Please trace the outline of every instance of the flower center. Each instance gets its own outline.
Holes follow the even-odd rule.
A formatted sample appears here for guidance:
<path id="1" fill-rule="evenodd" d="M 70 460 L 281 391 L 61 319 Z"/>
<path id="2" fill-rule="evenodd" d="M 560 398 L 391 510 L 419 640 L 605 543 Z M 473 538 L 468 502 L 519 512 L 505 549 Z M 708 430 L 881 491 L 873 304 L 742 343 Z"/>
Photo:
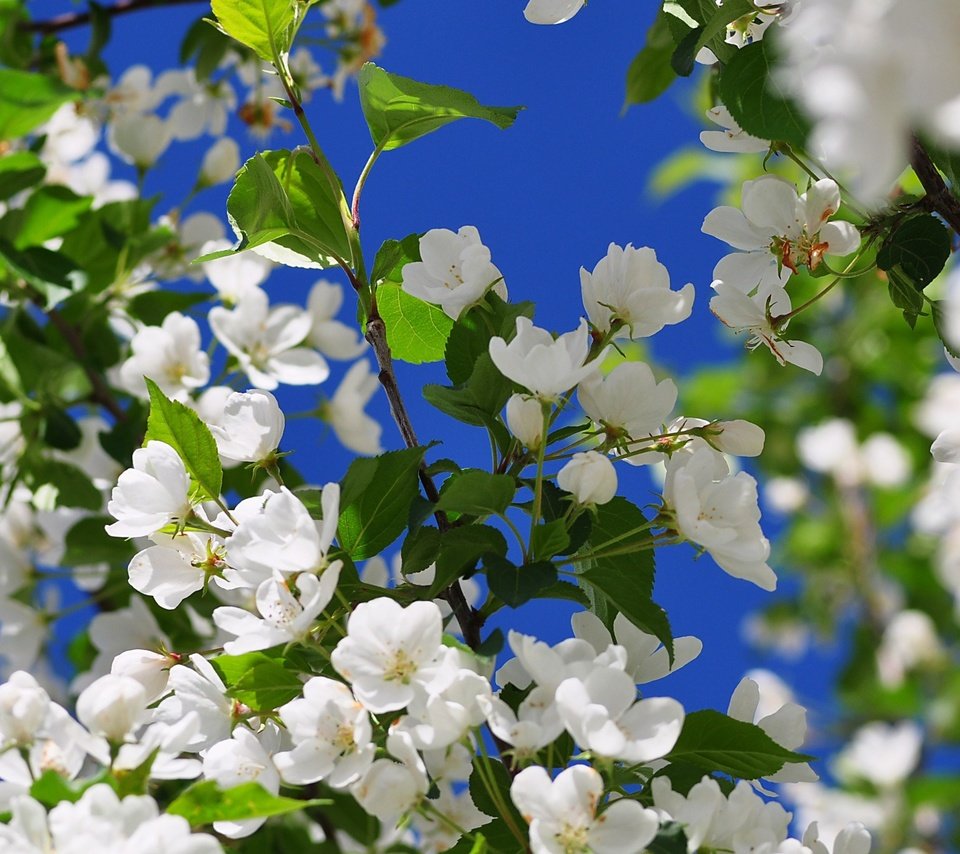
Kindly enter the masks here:
<path id="1" fill-rule="evenodd" d="M 417 663 L 411 659 L 404 650 L 399 650 L 394 653 L 393 658 L 388 667 L 385 669 L 384 676 L 385 681 L 397 681 L 403 684 L 408 684 L 411 678 L 417 671 Z"/>

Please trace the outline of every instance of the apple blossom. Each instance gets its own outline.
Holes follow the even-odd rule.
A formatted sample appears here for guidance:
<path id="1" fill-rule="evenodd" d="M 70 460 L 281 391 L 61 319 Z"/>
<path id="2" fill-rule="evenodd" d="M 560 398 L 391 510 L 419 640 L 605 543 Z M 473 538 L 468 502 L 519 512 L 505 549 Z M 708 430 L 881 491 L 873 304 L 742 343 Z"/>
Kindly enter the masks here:
<path id="1" fill-rule="evenodd" d="M 213 186 L 233 179 L 240 166 L 239 148 L 235 140 L 229 137 L 221 137 L 208 149 L 203 158 L 198 182 L 199 186 Z"/>
<path id="2" fill-rule="evenodd" d="M 275 397 L 269 392 L 257 389 L 246 392 L 236 392 L 227 397 L 220 425 L 211 425 L 211 432 L 216 440 L 219 454 L 226 459 L 244 462 L 263 462 L 274 458 L 285 426 L 285 419 Z"/>
<path id="3" fill-rule="evenodd" d="M 358 454 L 375 455 L 383 452 L 381 441 L 382 427 L 378 421 L 363 411 L 380 386 L 378 376 L 372 371 L 368 360 L 358 360 L 347 371 L 333 396 L 320 406 L 318 413 L 321 419 L 329 423 L 341 444 Z"/>
<path id="4" fill-rule="evenodd" d="M 529 0 L 523 12 L 525 17 L 529 22 L 536 24 L 558 24 L 563 23 L 576 15 L 585 4 L 586 0 Z"/>
<path id="5" fill-rule="evenodd" d="M 254 781 L 258 783 L 271 794 L 278 794 L 281 779 L 271 758 L 279 746 L 279 729 L 269 722 L 260 733 L 256 734 L 244 726 L 238 726 L 233 730 L 232 737 L 212 745 L 205 753 L 203 759 L 203 775 L 205 779 L 216 781 L 222 789 Z M 265 817 L 239 820 L 223 820 L 214 822 L 213 826 L 215 830 L 231 839 L 243 838 L 252 834 L 265 822 Z"/>
<path id="6" fill-rule="evenodd" d="M 706 116 L 712 122 L 723 130 L 707 130 L 700 133 L 700 141 L 707 148 L 715 152 L 760 153 L 766 152 L 770 147 L 771 142 L 748 135 L 743 131 L 725 106 L 719 105 L 706 110 Z"/>
<path id="7" fill-rule="evenodd" d="M 505 407 L 505 417 L 508 428 L 515 437 L 520 440 L 521 444 L 531 450 L 536 450 L 540 445 L 544 437 L 543 429 L 544 425 L 543 405 L 538 398 L 520 394 L 513 394 L 508 400 Z"/>
<path id="8" fill-rule="evenodd" d="M 82 691 L 77 700 L 77 715 L 81 723 L 94 734 L 102 736 L 116 744 L 121 743 L 140 725 L 145 722 L 149 697 L 143 683 L 131 677 L 108 674 L 99 678 Z"/>
<path id="9" fill-rule="evenodd" d="M 552 743 L 565 728 L 554 699 L 554 692 L 542 687 L 535 687 L 521 702 L 516 712 L 498 697 L 481 697 L 478 701 L 484 712 L 488 726 L 495 736 L 510 745 L 519 759 L 529 758 L 542 748 Z"/>
<path id="10" fill-rule="evenodd" d="M 617 494 L 617 476 L 613 465 L 608 457 L 595 451 L 575 453 L 570 461 L 566 463 L 557 475 L 557 484 L 564 490 L 572 494 L 579 505 L 601 505 L 607 503 Z"/>
<path id="11" fill-rule="evenodd" d="M 108 138 L 112 151 L 125 161 L 134 165 L 141 171 L 151 168 L 168 147 L 172 139 L 170 127 L 167 122 L 153 114 L 128 114 L 115 118 L 109 125 Z"/>
<path id="12" fill-rule="evenodd" d="M 227 689 L 215 670 L 202 656 L 195 654 L 189 657 L 190 667 L 183 664 L 174 665 L 169 672 L 168 687 L 174 693 L 161 701 L 155 712 L 155 721 L 171 723 L 184 719 L 187 715 L 196 715 L 200 721 L 193 739 L 183 748 L 198 752 L 204 750 L 219 742 L 229 738 L 234 722 L 235 701 L 227 697 Z"/>
<path id="13" fill-rule="evenodd" d="M 545 768 L 533 765 L 521 771 L 513 780 L 510 790 L 511 798 L 529 824 L 530 849 L 536 854 L 591 852 L 595 854 L 630 854 L 643 851 L 654 838 L 659 828 L 659 821 L 655 812 L 630 799 L 615 800 L 598 816 L 597 812 L 603 793 L 603 782 L 599 773 L 587 765 L 574 765 L 564 770 L 552 782 Z"/>
<path id="14" fill-rule="evenodd" d="M 255 387 L 273 391 L 279 384 L 312 385 L 322 383 L 329 376 L 329 368 L 321 355 L 312 349 L 299 346 L 309 333 L 311 323 L 310 316 L 299 307 L 286 304 L 270 309 L 267 295 L 258 288 L 248 288 L 239 297 L 233 310 L 218 306 L 210 310 L 208 317 L 212 332 L 237 361 Z"/>
<path id="15" fill-rule="evenodd" d="M 788 363 L 794 364 L 819 376 L 823 368 L 823 358 L 819 351 L 809 343 L 787 338 L 785 334 L 786 323 L 778 319 L 789 314 L 791 307 L 790 298 L 782 287 L 775 284 L 751 297 L 745 293 L 736 285 L 718 280 L 710 286 L 717 292 L 710 302 L 710 309 L 724 324 L 738 332 L 748 332 L 750 336 L 746 344 L 747 349 L 755 349 L 762 344 L 768 348 L 781 365 Z"/>
<path id="16" fill-rule="evenodd" d="M 347 636 L 338 643 L 331 656 L 331 662 L 338 673 L 349 681 L 357 698 L 370 712 L 378 713 L 401 709 L 413 701 L 418 690 L 440 691 L 454 680 L 456 671 L 448 656 L 441 654 L 442 621 L 439 609 L 431 602 L 414 602 L 404 608 L 392 599 L 378 598 L 358 605 L 348 617 Z"/>
<path id="17" fill-rule="evenodd" d="M 0 676 L 6 676 L 17 670 L 32 669 L 47 636 L 48 630 L 43 614 L 33 608 L 14 599 L 3 597 L 0 601 Z"/>
<path id="18" fill-rule="evenodd" d="M 493 289 L 502 299 L 506 299 L 506 291 L 500 270 L 492 264 L 490 250 L 482 243 L 477 228 L 463 225 L 456 233 L 446 229 L 431 229 L 419 239 L 421 261 L 409 262 L 402 269 L 402 287 L 406 293 L 426 302 L 438 305 L 449 316 L 455 320 L 468 308 L 481 300 L 488 290 Z"/>
<path id="19" fill-rule="evenodd" d="M 176 660 L 171 656 L 148 650 L 130 649 L 117 655 L 112 661 L 110 671 L 112 675 L 132 678 L 141 684 L 145 690 L 148 702 L 152 703 L 166 693 L 170 668 Z"/>
<path id="20" fill-rule="evenodd" d="M 798 194 L 792 183 L 773 175 L 765 175 L 743 184 L 741 209 L 723 206 L 714 209 L 705 218 L 702 229 L 705 233 L 724 241 L 739 251 L 726 256 L 714 267 L 713 280 L 732 285 L 748 295 L 758 288 L 764 300 L 803 265 L 815 271 L 826 255 L 844 256 L 854 252 L 860 246 L 860 234 L 853 225 L 845 221 L 827 222 L 840 208 L 840 195 L 838 185 L 830 179 L 818 180 L 804 194 Z"/>
<path id="21" fill-rule="evenodd" d="M 134 451 L 132 457 L 133 467 L 124 471 L 113 489 L 107 510 L 117 521 L 105 527 L 107 533 L 115 537 L 148 536 L 168 524 L 182 524 L 192 510 L 189 497 L 190 481 L 183 462 L 175 450 L 164 442 L 150 440 L 145 446 Z"/>
<path id="22" fill-rule="evenodd" d="M 633 625 L 623 614 L 619 612 L 614 620 L 613 627 L 617 644 L 625 649 L 627 656 L 625 671 L 636 684 L 644 684 L 661 678 L 681 668 L 699 656 L 704 644 L 696 637 L 686 636 L 673 638 L 673 658 L 672 665 L 667 650 L 658 639 Z M 596 615 L 588 611 L 580 611 L 571 616 L 571 626 L 576 637 L 587 641 L 599 655 L 614 643 L 610 633 Z"/>
<path id="23" fill-rule="evenodd" d="M 582 319 L 576 330 L 562 335 L 555 340 L 546 330 L 535 326 L 528 318 L 521 316 L 516 319 L 516 334 L 509 344 L 501 337 L 492 337 L 489 343 L 489 353 L 494 364 L 503 375 L 529 390 L 532 394 L 545 401 L 552 400 L 598 370 L 598 359 L 588 362 L 590 347 L 587 321 Z"/>
<path id="24" fill-rule="evenodd" d="M 608 332 L 616 321 L 619 325 L 614 337 L 618 339 L 648 337 L 660 331 L 664 326 L 679 323 L 690 316 L 694 297 L 694 286 L 688 283 L 679 291 L 671 291 L 668 270 L 657 259 L 655 251 L 647 247 L 635 248 L 630 244 L 623 248 L 611 242 L 606 256 L 599 261 L 591 274 L 581 267 L 580 275 L 583 304 L 593 328 L 601 332 Z"/>
<path id="25" fill-rule="evenodd" d="M 14 671 L 6 682 L 0 685 L 0 750 L 4 750 L 11 746 L 26 746 L 34 741 L 48 716 L 51 703 L 49 695 L 30 674 L 23 671 Z"/>
<path id="26" fill-rule="evenodd" d="M 158 533 L 150 534 L 151 538 L 156 544 L 138 552 L 131 560 L 128 567 L 128 579 L 132 588 L 153 598 L 160 607 L 170 610 L 177 608 L 184 599 L 203 588 L 210 578 L 218 580 L 225 567 L 223 542 L 215 535 L 203 533 L 184 532 L 174 536 Z"/>
<path id="27" fill-rule="evenodd" d="M 841 780 L 865 780 L 882 789 L 893 789 L 906 779 L 919 762 L 924 738 L 923 730 L 913 720 L 903 720 L 895 724 L 876 722 L 866 724 L 858 729 L 846 747 L 835 757 L 832 770 Z"/>
<path id="28" fill-rule="evenodd" d="M 603 427 L 611 438 L 626 437 L 636 439 L 659 434 L 676 402 L 678 392 L 675 384 L 670 378 L 657 382 L 650 367 L 642 362 L 622 362 L 606 375 L 595 374 L 582 381 L 578 388 L 578 398 L 581 406 L 589 417 Z"/>
<path id="29" fill-rule="evenodd" d="M 307 572 L 282 580 L 272 578 L 260 583 L 256 593 L 256 605 L 259 617 L 243 609 L 229 606 L 215 609 L 212 617 L 218 628 L 237 638 L 224 643 L 224 650 L 231 656 L 304 639 L 308 636 L 317 618 L 333 598 L 342 565 L 342 561 L 335 561 L 324 569 L 320 577 Z M 296 590 L 291 589 L 295 583 Z"/>
<path id="30" fill-rule="evenodd" d="M 194 320 L 177 312 L 172 312 L 166 316 L 161 326 L 150 326 L 140 329 L 130 341 L 131 356 L 120 366 L 120 379 L 124 387 L 133 394 L 146 398 L 147 392 L 144 382 L 145 377 L 153 380 L 168 397 L 184 400 L 190 391 L 204 386 L 210 379 L 209 358 L 201 348 L 200 328 Z"/>
<path id="31" fill-rule="evenodd" d="M 275 764 L 285 782 L 303 785 L 321 780 L 335 788 L 342 788 L 356 782 L 372 764 L 375 754 L 369 715 L 344 684 L 324 677 L 313 677 L 304 685 L 303 698 L 290 701 L 277 711 L 295 744 L 294 750 L 274 755 Z"/>
<path id="32" fill-rule="evenodd" d="M 367 345 L 354 328 L 335 319 L 343 303 L 343 290 L 340 285 L 321 279 L 312 286 L 307 298 L 306 310 L 311 317 L 311 327 L 307 339 L 308 343 L 327 357 L 340 360 L 354 359 L 365 351 Z"/>
<path id="33" fill-rule="evenodd" d="M 216 290 L 221 300 L 229 306 L 238 303 L 247 291 L 259 287 L 269 275 L 273 266 L 270 261 L 252 252 L 244 252 L 229 255 L 203 262 L 202 266 L 203 272 L 209 282 Z M 202 244 L 198 252 L 201 257 L 232 248 L 232 243 L 224 239 L 213 239 Z"/>
<path id="34" fill-rule="evenodd" d="M 675 515 L 677 529 L 681 535 L 705 549 L 723 570 L 734 577 L 746 579 L 767 590 L 774 590 L 777 576 L 766 563 L 771 547 L 760 529 L 756 480 L 743 471 L 732 475 L 721 455 L 704 446 L 688 454 L 674 456 L 668 463 L 663 495 L 666 503 Z"/>
<path id="35" fill-rule="evenodd" d="M 420 851 L 445 851 L 452 847 L 462 835 L 485 825 L 494 819 L 480 811 L 475 804 L 469 790 L 464 790 L 457 794 L 448 784 L 440 787 L 439 797 L 427 799 L 426 804 L 431 812 L 414 814 L 413 821 L 420 833 Z"/>
<path id="36" fill-rule="evenodd" d="M 398 818 L 412 809 L 421 801 L 428 791 L 428 780 L 422 759 L 413 747 L 407 734 L 396 730 L 391 730 L 387 737 L 387 752 L 401 761 L 385 758 L 376 759 L 363 776 L 351 789 L 351 793 L 364 810 L 386 823 L 396 822 Z"/>

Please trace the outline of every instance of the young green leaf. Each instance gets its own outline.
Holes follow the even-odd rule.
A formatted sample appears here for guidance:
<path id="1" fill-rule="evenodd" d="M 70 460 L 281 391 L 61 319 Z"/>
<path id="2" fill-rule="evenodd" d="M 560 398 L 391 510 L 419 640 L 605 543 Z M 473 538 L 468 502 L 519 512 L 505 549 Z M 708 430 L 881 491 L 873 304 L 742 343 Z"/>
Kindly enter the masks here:
<path id="1" fill-rule="evenodd" d="M 414 448 L 384 454 L 374 458 L 357 459 L 351 465 L 342 482 L 338 537 L 341 545 L 354 561 L 378 555 L 401 534 L 407 523 L 411 504 L 419 493 L 418 469 L 426 449 Z"/>
<path id="2" fill-rule="evenodd" d="M 67 86 L 54 76 L 6 68 L 0 70 L 0 140 L 14 140 L 27 134 L 49 119 L 61 104 L 79 98 L 77 91 Z"/>
<path id="3" fill-rule="evenodd" d="M 361 104 L 375 147 L 384 151 L 396 149 L 453 121 L 463 118 L 477 118 L 491 123 L 502 129 L 512 125 L 522 107 L 489 107 L 481 105 L 475 97 L 463 91 L 445 86 L 427 84 L 387 72 L 373 63 L 367 62 L 357 75 Z"/>
<path id="4" fill-rule="evenodd" d="M 449 511 L 478 516 L 494 515 L 505 512 L 511 502 L 516 491 L 516 484 L 513 478 L 504 474 L 493 474 L 477 469 L 470 469 L 451 476 L 445 483 L 436 507 L 438 510 Z"/>
<path id="5" fill-rule="evenodd" d="M 687 713 L 681 733 L 673 749 L 665 758 L 699 766 L 705 772 L 719 772 L 743 779 L 752 780 L 776 774 L 787 763 L 810 761 L 813 757 L 796 753 L 781 746 L 756 725 L 737 720 L 711 709 Z"/>
<path id="6" fill-rule="evenodd" d="M 4 201 L 14 195 L 37 184 L 46 175 L 46 166 L 37 155 L 30 151 L 20 151 L 7 154 L 0 159 L 0 201 Z"/>
<path id="7" fill-rule="evenodd" d="M 222 655 L 211 660 L 227 687 L 229 695 L 250 708 L 259 711 L 271 711 L 301 695 L 303 685 L 295 671 L 285 668 L 281 659 L 272 658 L 261 651 L 234 656 Z"/>
<path id="8" fill-rule="evenodd" d="M 251 49 L 263 60 L 272 63 L 282 54 L 289 50 L 292 38 L 292 27 L 295 17 L 295 0 L 212 0 L 211 5 L 219 28 L 222 32 Z"/>
<path id="9" fill-rule="evenodd" d="M 192 785 L 179 795 L 166 809 L 167 813 L 184 817 L 194 827 L 211 824 L 217 821 L 233 821 L 274 816 L 294 812 L 311 807 L 326 805 L 330 801 L 323 799 L 305 799 L 289 798 L 271 794 L 257 782 L 250 782 L 222 790 L 214 780 L 207 780 Z"/>
<path id="10" fill-rule="evenodd" d="M 623 111 L 635 104 L 650 102 L 667 90 L 677 76 L 671 65 L 671 58 L 676 48 L 668 19 L 670 15 L 661 8 L 647 33 L 644 47 L 633 59 L 628 69 L 626 81 L 626 93 Z"/>
<path id="11" fill-rule="evenodd" d="M 808 134 L 809 123 L 790 98 L 775 74 L 776 56 L 771 40 L 765 39 L 746 46 L 735 52 L 721 73 L 719 87 L 721 99 L 741 128 L 749 134 L 765 140 L 783 141 L 804 148 Z"/>
<path id="12" fill-rule="evenodd" d="M 352 250 L 341 212 L 345 204 L 340 187 L 332 187 L 327 175 L 306 149 L 261 152 L 249 159 L 239 171 L 227 202 L 228 215 L 234 228 L 243 238 L 236 249 L 203 257 L 209 260 L 220 255 L 256 248 L 258 253 L 278 263 L 296 267 L 326 268 L 352 262 Z"/>
<path id="13" fill-rule="evenodd" d="M 448 338 L 454 322 L 440 309 L 406 293 L 398 284 L 384 283 L 377 288 L 376 295 L 378 309 L 386 327 L 387 340 L 394 358 L 413 364 L 419 364 L 439 361 L 443 359 Z"/>
<path id="14" fill-rule="evenodd" d="M 144 443 L 154 440 L 162 441 L 171 446 L 180 456 L 201 500 L 219 500 L 222 484 L 222 468 L 215 440 L 208 427 L 193 410 L 181 403 L 167 398 L 153 380 L 145 378 L 150 400 L 150 409 Z"/>

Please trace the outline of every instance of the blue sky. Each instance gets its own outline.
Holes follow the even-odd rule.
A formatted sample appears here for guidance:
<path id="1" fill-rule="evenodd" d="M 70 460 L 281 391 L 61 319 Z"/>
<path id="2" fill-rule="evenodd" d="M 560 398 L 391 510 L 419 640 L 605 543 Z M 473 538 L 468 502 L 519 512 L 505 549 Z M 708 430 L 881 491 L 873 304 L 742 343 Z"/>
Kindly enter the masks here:
<path id="1" fill-rule="evenodd" d="M 388 70 L 425 81 L 465 88 L 485 103 L 526 105 L 514 127 L 504 132 L 479 122 L 462 121 L 380 158 L 363 198 L 363 240 L 370 259 L 382 240 L 440 227 L 476 226 L 506 279 L 512 298 L 537 301 L 537 323 L 561 331 L 575 327 L 581 314 L 578 268 L 594 266 L 612 242 L 652 246 L 669 269 L 674 287 L 694 281 L 698 295 L 690 321 L 659 334 L 652 344 L 657 361 L 679 375 L 735 352 L 707 308 L 711 270 L 720 254 L 719 244 L 699 232 L 703 217 L 715 203 L 716 186 L 699 184 L 661 202 L 645 191 L 652 168 L 680 146 L 696 144 L 701 123 L 689 107 L 690 87 L 678 86 L 658 102 L 621 113 L 626 67 L 640 46 L 656 4 L 595 0 L 567 25 L 534 27 L 522 17 L 523 0 L 478 3 L 465 0 L 403 0 L 380 14 L 389 41 L 378 62 Z M 696 561 L 689 547 L 658 553 L 657 600 L 667 608 L 676 634 L 698 633 L 706 645 L 701 658 L 654 689 L 677 696 L 688 708 L 723 708 L 743 672 L 766 661 L 739 641 L 741 616 L 769 601 L 769 594 L 726 575 L 707 558 Z M 107 60 L 115 76 L 133 62 L 143 62 L 158 71 L 175 66 L 182 31 L 205 10 L 199 4 L 117 18 Z M 332 163 L 350 187 L 372 148 L 352 84 L 339 105 L 320 92 L 308 106 L 309 117 Z M 426 382 L 442 381 L 441 369 L 401 367 L 399 372 L 421 441 L 441 440 L 440 456 L 475 454 L 474 464 L 483 465 L 487 455 L 486 436 L 442 418 L 421 399 L 417 389 Z M 287 445 L 313 478 L 335 480 L 350 461 L 330 435 L 318 446 L 315 426 L 297 421 L 289 428 Z M 208 141 L 171 148 L 145 187 L 167 193 L 158 210 L 175 204 L 192 182 Z M 555 602 L 526 607 L 504 622 L 554 642 L 569 633 L 569 608 Z M 835 665 L 831 655 L 782 668 L 807 702 L 825 689 L 824 668 Z M 278 270 L 267 283 L 273 301 L 302 301 L 317 276 L 311 271 Z M 628 496 L 644 504 L 652 487 L 644 474 L 628 469 L 620 480 Z M 206 192 L 187 209 L 224 213 L 225 190 Z M 381 398 L 372 409 L 385 424 L 384 443 L 388 448 L 401 446 Z M 285 389 L 280 400 L 294 410 L 312 406 L 312 392 Z M 230 126 L 248 157 L 256 147 L 237 121 Z M 68 3 L 31 3 L 35 16 L 68 8 Z M 275 136 L 269 147 L 293 147 L 303 141 L 294 134 Z M 77 47 L 85 45 L 85 30 L 68 36 Z M 683 413 L 710 418 L 733 413 Z M 336 388 L 340 366 L 328 389 Z"/>

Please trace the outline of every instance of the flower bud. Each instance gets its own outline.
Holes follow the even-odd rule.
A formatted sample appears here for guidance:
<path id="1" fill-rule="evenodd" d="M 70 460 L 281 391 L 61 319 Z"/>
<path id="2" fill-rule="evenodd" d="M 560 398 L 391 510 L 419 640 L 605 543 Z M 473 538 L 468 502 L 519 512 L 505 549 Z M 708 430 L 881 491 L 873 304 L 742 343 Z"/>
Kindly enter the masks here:
<path id="1" fill-rule="evenodd" d="M 506 421 L 511 433 L 515 436 L 529 449 L 535 450 L 539 447 L 543 437 L 543 412 L 541 402 L 536 398 L 520 394 L 513 394 L 506 404 Z"/>
<path id="2" fill-rule="evenodd" d="M 170 667 L 175 663 L 172 658 L 152 651 L 140 649 L 132 649 L 121 653 L 114 658 L 110 671 L 113 675 L 133 678 L 142 685 L 150 702 L 158 698 L 166 691 Z"/>
<path id="3" fill-rule="evenodd" d="M 607 457 L 595 451 L 576 453 L 571 460 L 562 468 L 557 477 L 557 482 L 562 489 L 573 494 L 578 503 L 594 505 L 607 503 L 615 496 L 617 488 L 617 476 L 613 465 Z"/>
<path id="4" fill-rule="evenodd" d="M 229 137 L 222 137 L 209 148 L 203 159 L 198 184 L 205 187 L 212 186 L 232 180 L 240 165 L 239 148 L 235 140 Z"/>
<path id="5" fill-rule="evenodd" d="M 210 426 L 217 444 L 220 455 L 228 459 L 244 462 L 259 462 L 270 457 L 279 445 L 285 425 L 285 419 L 274 396 L 268 392 L 257 389 L 242 393 L 234 393 L 228 396 L 220 426 Z"/>
<path id="6" fill-rule="evenodd" d="M 23 671 L 15 671 L 10 677 L 8 681 L 0 686 L 0 743 L 7 743 L 11 741 L 18 746 L 28 745 L 35 740 L 37 732 L 42 725 L 50 707 L 50 699 L 46 692 L 31 675 Z"/>
<path id="7" fill-rule="evenodd" d="M 147 691 L 140 682 L 130 677 L 108 674 L 96 680 L 81 693 L 76 704 L 77 717 L 83 725 L 95 735 L 99 735 L 116 744 L 122 743 L 127 735 L 138 726 L 148 703 Z"/>
<path id="8" fill-rule="evenodd" d="M 705 433 L 709 443 L 719 451 L 737 456 L 752 457 L 758 456 L 762 452 L 766 435 L 760 427 L 744 420 L 737 419 L 728 421 L 719 421 L 711 423 Z"/>

